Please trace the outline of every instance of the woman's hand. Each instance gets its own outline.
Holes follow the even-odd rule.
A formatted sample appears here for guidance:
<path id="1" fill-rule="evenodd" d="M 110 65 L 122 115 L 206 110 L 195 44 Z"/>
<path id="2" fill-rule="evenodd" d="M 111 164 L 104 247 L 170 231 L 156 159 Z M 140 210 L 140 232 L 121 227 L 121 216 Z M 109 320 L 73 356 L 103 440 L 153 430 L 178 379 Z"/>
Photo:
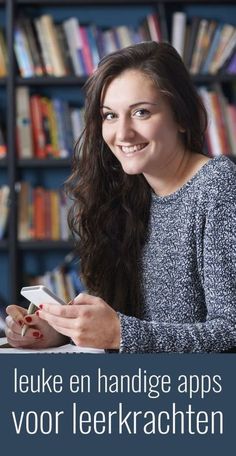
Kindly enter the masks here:
<path id="1" fill-rule="evenodd" d="M 16 305 L 10 305 L 5 309 L 8 315 L 6 319 L 6 327 L 5 331 L 8 342 L 12 347 L 31 348 L 37 349 L 38 348 L 44 348 L 61 345 L 67 342 L 67 338 L 60 334 L 45 321 L 41 320 L 38 315 L 38 312 L 31 315 L 27 315 L 27 310 Z M 25 323 L 28 327 L 24 336 L 21 336 L 21 331 Z"/>
<path id="2" fill-rule="evenodd" d="M 64 306 L 49 304 L 43 304 L 39 313 L 40 318 L 47 321 L 49 325 L 53 327 L 57 331 L 71 338 L 76 345 L 83 347 L 110 349 L 119 349 L 120 343 L 120 324 L 118 315 L 107 303 L 100 298 L 84 293 L 80 293 L 72 302 L 72 304 Z"/>

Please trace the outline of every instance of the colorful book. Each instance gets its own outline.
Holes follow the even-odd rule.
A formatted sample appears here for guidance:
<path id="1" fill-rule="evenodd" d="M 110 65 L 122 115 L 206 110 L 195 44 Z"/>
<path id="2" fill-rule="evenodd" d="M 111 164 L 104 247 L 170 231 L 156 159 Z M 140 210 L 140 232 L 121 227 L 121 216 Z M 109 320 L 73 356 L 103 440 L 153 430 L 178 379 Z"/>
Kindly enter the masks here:
<path id="1" fill-rule="evenodd" d="M 28 87 L 16 87 L 16 124 L 17 142 L 17 146 L 18 154 L 19 158 L 27 159 L 32 158 L 34 154 L 33 151 L 32 125 L 31 119 L 30 104 L 30 98 L 29 91 Z"/>

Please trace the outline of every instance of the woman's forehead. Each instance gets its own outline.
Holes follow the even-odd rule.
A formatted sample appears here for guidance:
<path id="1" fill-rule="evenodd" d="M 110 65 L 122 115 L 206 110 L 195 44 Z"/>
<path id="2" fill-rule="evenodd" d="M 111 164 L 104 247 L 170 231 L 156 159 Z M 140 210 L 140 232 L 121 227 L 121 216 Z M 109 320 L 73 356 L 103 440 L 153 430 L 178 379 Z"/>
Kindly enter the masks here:
<path id="1" fill-rule="evenodd" d="M 159 98 L 161 94 L 156 85 L 150 77 L 142 72 L 138 70 L 126 70 L 119 75 L 114 78 L 106 84 L 103 88 L 101 96 L 101 104 L 109 103 L 111 104 L 115 104 L 126 101 L 130 104 L 136 103 L 142 100 L 146 101 L 150 101 L 154 98 Z"/>

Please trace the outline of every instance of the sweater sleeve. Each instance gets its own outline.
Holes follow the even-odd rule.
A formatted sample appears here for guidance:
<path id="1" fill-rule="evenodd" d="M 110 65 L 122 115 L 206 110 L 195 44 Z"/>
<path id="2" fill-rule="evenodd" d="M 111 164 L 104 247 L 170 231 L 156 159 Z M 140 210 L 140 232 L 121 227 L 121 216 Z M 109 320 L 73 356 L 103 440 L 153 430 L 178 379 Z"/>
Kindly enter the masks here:
<path id="1" fill-rule="evenodd" d="M 203 248 L 204 272 L 203 283 L 207 313 L 206 321 L 193 323 L 164 323 L 160 321 L 144 321 L 137 318 L 120 314 L 121 336 L 120 352 L 134 353 L 157 352 L 220 352 L 236 346 L 236 237 L 235 233 L 236 223 L 236 204 L 232 194 L 227 197 L 223 197 L 212 207 L 207 216 L 203 241 Z"/>

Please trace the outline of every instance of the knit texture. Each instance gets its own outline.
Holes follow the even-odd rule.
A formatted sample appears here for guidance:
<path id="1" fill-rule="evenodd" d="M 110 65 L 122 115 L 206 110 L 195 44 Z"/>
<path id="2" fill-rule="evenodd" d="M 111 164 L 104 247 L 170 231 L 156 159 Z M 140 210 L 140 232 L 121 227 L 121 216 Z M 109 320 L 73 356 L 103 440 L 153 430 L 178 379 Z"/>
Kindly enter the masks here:
<path id="1" fill-rule="evenodd" d="M 143 250 L 140 267 L 141 289 L 143 300 L 143 312 L 142 319 L 120 314 L 121 330 L 121 341 L 120 352 L 136 353 L 153 352 L 217 352 L 226 350 L 236 345 L 236 165 L 226 157 L 217 157 L 209 161 L 180 189 L 169 196 L 161 197 L 153 194 L 151 204 L 148 234 Z"/>

